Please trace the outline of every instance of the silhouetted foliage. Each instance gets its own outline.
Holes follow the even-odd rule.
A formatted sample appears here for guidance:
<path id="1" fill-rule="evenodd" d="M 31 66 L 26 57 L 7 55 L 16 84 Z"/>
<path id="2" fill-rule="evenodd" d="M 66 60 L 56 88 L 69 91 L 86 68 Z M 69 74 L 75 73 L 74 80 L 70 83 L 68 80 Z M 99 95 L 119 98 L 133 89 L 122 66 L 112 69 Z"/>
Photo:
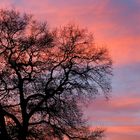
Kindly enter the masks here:
<path id="1" fill-rule="evenodd" d="M 82 117 L 82 112 L 80 108 L 80 104 L 84 99 L 97 94 L 102 91 L 107 96 L 111 89 L 110 82 L 110 78 L 112 71 L 112 63 L 107 51 L 105 48 L 99 48 L 94 44 L 92 35 L 85 30 L 72 25 L 68 25 L 59 29 L 51 30 L 48 27 L 46 23 L 40 23 L 36 21 L 29 15 L 20 13 L 14 10 L 1 10 L 0 13 L 0 77 L 0 137 L 6 140 L 17 139 L 21 140 L 32 139 L 62 139 L 66 138 L 72 140 L 95 140 L 102 137 L 102 130 L 99 130 L 91 132 L 86 125 Z"/>

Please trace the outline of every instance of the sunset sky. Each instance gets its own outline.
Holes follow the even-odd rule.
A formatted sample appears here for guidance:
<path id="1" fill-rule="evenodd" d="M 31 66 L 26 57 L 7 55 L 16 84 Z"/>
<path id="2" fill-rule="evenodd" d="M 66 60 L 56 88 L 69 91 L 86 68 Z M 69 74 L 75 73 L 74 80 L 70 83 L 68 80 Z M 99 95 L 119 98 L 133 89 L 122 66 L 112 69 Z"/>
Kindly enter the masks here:
<path id="1" fill-rule="evenodd" d="M 15 8 L 20 11 L 34 14 L 36 19 L 43 20 L 47 20 L 50 27 L 59 27 L 60 25 L 64 25 L 68 23 L 73 23 L 77 24 L 82 27 L 86 27 L 89 31 L 93 32 L 96 44 L 100 46 L 106 46 L 109 50 L 111 56 L 113 60 L 113 72 L 114 74 L 112 82 L 112 93 L 110 93 L 110 100 L 107 102 L 103 96 L 97 97 L 97 99 L 90 104 L 88 108 L 85 112 L 86 116 L 89 120 L 91 126 L 96 127 L 102 127 L 106 128 L 106 134 L 105 140 L 140 140 L 140 0 L 0 0 L 0 8 L 8 8 L 10 7 Z"/>

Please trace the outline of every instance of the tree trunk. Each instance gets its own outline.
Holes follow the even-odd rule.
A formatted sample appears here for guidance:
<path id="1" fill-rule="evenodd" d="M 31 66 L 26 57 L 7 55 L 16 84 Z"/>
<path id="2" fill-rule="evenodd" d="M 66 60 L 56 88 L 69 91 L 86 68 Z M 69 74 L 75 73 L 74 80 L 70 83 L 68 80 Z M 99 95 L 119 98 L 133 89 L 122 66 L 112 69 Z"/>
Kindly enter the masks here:
<path id="1" fill-rule="evenodd" d="M 19 140 L 26 140 L 27 139 L 28 131 L 28 120 L 24 120 L 26 121 L 23 121 L 23 125 L 19 133 Z"/>
<path id="2" fill-rule="evenodd" d="M 24 129 L 26 128 L 22 128 L 19 133 L 19 135 L 18 139 L 21 140 L 26 140 L 27 136 L 27 130 Z"/>
<path id="3" fill-rule="evenodd" d="M 4 114 L 1 104 L 0 107 L 0 138 L 4 140 L 11 140 L 11 139 L 8 134 L 7 131 L 6 127 L 5 118 L 4 119 L 5 114 Z"/>

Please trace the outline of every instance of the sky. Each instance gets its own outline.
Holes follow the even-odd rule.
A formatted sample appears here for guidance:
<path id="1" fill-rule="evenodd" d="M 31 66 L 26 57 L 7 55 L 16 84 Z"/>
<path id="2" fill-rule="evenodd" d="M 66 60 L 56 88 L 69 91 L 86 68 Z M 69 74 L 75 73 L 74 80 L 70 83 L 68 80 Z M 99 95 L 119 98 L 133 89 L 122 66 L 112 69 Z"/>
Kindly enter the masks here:
<path id="1" fill-rule="evenodd" d="M 89 120 L 91 126 L 95 127 L 102 127 L 106 129 L 105 136 L 104 140 L 117 140 L 121 139 L 126 140 L 139 140 L 140 136 L 140 70 L 140 0 L 0 0 L 0 8 L 7 8 L 12 7 L 17 9 L 22 12 L 32 13 L 37 19 L 42 20 L 47 20 L 50 27 L 58 27 L 70 23 L 74 23 L 86 28 L 91 32 L 93 32 L 96 44 L 100 46 L 106 46 L 108 49 L 113 60 L 113 71 L 114 75 L 112 81 L 112 91 L 110 94 L 110 100 L 106 101 L 104 97 L 101 96 L 92 102 L 90 104 L 85 112 L 86 116 Z"/>

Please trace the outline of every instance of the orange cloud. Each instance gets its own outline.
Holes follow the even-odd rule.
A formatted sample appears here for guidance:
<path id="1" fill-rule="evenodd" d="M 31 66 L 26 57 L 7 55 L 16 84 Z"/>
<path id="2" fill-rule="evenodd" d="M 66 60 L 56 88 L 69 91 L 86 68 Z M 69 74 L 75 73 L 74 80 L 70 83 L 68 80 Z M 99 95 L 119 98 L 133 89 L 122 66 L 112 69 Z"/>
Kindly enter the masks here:
<path id="1" fill-rule="evenodd" d="M 140 127 L 140 126 L 109 126 L 106 128 L 102 127 L 103 130 L 104 128 L 106 132 L 104 138 L 102 139 L 107 140 L 139 140 L 140 134 L 139 135 Z M 93 130 L 96 128 L 92 128 L 91 126 L 91 130 Z M 107 136 L 109 135 L 110 137 Z"/>
<path id="2" fill-rule="evenodd" d="M 126 140 L 138 140 L 140 136 L 139 134 L 140 128 L 140 126 L 111 126 L 107 128 L 107 132 L 110 136 L 110 140 L 117 140 L 121 139 Z M 105 140 L 109 140 L 107 137 Z"/>

